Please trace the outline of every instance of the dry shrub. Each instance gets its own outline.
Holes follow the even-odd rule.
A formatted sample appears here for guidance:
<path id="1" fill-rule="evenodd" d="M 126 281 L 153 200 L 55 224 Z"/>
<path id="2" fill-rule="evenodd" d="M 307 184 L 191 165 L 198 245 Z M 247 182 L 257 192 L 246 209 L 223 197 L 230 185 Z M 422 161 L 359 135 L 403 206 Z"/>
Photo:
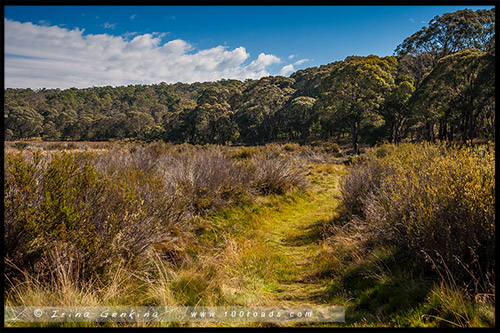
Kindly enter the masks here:
<path id="1" fill-rule="evenodd" d="M 387 170 L 384 170 L 384 166 L 376 159 L 370 159 L 363 163 L 358 164 L 350 170 L 348 174 L 341 179 L 340 185 L 342 196 L 342 200 L 343 212 L 348 214 L 349 217 L 356 215 L 360 217 L 364 217 L 365 203 L 368 197 L 372 195 L 379 189 L 381 181 Z"/>
<path id="2" fill-rule="evenodd" d="M 293 151 L 299 151 L 303 148 L 297 143 L 287 143 L 283 145 L 283 149 L 286 151 L 292 152 Z"/>
<path id="3" fill-rule="evenodd" d="M 425 143 L 417 144 L 385 145 L 367 155 L 365 159 L 353 165 L 347 176 L 342 180 L 341 189 L 343 200 L 343 211 L 356 223 L 365 225 L 371 238 L 384 242 L 395 242 L 408 250 L 411 255 L 423 257 L 424 252 L 435 262 L 441 262 L 449 268 L 455 279 L 468 284 L 474 292 L 489 290 L 494 276 L 495 230 L 495 173 L 494 150 L 484 146 L 458 148 Z"/>
<path id="4" fill-rule="evenodd" d="M 259 149 L 258 147 L 240 147 L 233 153 L 232 157 L 238 159 L 247 159 L 253 156 L 258 153 Z"/>
<path id="5" fill-rule="evenodd" d="M 252 186 L 256 188 L 261 194 L 272 194 L 270 193 L 280 194 L 284 193 L 294 186 L 306 186 L 305 179 L 303 174 L 303 170 L 294 159 L 289 156 L 283 156 L 272 149 L 253 156 L 250 160 L 249 167 L 252 173 Z"/>
<path id="6" fill-rule="evenodd" d="M 44 160 L 36 152 L 30 161 L 16 155 L 6 155 L 5 180 L 5 253 L 7 259 L 11 261 L 21 270 L 27 270 L 42 275 L 55 269 L 60 263 L 48 259 L 55 248 L 62 247 L 67 248 L 67 256 L 61 258 L 77 260 L 82 267 L 82 278 L 88 278 L 94 273 L 101 273 L 113 262 L 122 258 L 128 258 L 133 263 L 148 246 L 170 238 L 169 228 L 185 221 L 182 204 L 173 193 L 168 193 L 161 179 L 135 169 L 126 170 L 108 175 L 97 170 L 92 164 L 91 154 L 63 153 L 55 154 Z M 15 275 L 14 270 L 6 270 L 7 274 Z"/>
<path id="7" fill-rule="evenodd" d="M 196 214 L 205 213 L 209 212 L 241 199 L 249 192 L 248 184 L 249 176 L 245 169 L 236 161 L 230 158 L 225 157 L 220 151 L 213 149 L 201 150 L 189 155 L 172 156 L 168 158 L 164 158 L 161 164 L 161 169 L 162 177 L 166 183 L 175 188 L 178 193 L 185 199 L 187 205 L 186 208 Z"/>

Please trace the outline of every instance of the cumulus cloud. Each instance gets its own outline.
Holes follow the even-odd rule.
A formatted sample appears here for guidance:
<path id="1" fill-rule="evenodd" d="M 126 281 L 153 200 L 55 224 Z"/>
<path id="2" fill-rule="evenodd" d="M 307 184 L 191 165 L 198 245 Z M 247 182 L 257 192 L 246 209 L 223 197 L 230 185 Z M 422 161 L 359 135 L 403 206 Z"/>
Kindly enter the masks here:
<path id="1" fill-rule="evenodd" d="M 38 23 L 43 26 L 50 26 L 50 22 L 46 20 L 39 20 Z"/>
<path id="2" fill-rule="evenodd" d="M 141 34 L 129 33 L 125 36 L 115 36 L 107 34 L 84 34 L 84 29 L 75 29 L 71 30 L 55 26 L 44 26 L 5 19 L 5 87 L 55 88 L 84 87 L 110 85 L 115 86 L 133 84 L 149 84 L 163 82 L 171 83 L 180 82 L 188 83 L 218 80 L 222 78 L 231 79 L 256 79 L 269 75 L 268 66 L 282 62 L 276 55 L 261 53 L 253 61 L 250 56 L 243 45 L 231 50 L 224 46 L 217 46 L 209 49 L 197 50 L 189 42 L 179 39 L 163 42 L 164 33 Z M 290 69 L 290 65 L 282 68 L 282 72 Z"/>
<path id="3" fill-rule="evenodd" d="M 279 73 L 279 75 L 284 76 L 288 75 L 290 73 L 294 72 L 295 70 L 292 64 L 288 64 L 290 65 L 283 66 Z"/>

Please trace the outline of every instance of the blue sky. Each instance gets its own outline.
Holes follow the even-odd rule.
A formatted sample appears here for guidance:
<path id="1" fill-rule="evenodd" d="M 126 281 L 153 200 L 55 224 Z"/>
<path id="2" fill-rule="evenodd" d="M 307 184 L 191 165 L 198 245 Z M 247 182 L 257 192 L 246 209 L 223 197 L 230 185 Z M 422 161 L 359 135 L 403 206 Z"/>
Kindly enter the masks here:
<path id="1" fill-rule="evenodd" d="M 5 6 L 5 83 L 7 87 L 58 88 L 115 85 L 209 81 L 225 78 L 247 79 L 271 75 L 289 75 L 297 70 L 341 60 L 350 55 L 391 55 L 398 44 L 428 23 L 434 16 L 467 8 L 477 10 L 493 6 Z"/>

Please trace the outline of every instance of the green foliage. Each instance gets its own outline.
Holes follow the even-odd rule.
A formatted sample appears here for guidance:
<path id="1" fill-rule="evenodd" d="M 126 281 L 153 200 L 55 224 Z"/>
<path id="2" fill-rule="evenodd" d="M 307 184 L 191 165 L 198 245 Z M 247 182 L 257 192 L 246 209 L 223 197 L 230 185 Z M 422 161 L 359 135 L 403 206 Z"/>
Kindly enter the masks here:
<path id="1" fill-rule="evenodd" d="M 395 86 L 385 99 L 378 112 L 384 118 L 386 130 L 388 133 L 388 142 L 400 142 L 402 138 L 407 136 L 409 128 L 409 122 L 412 116 L 411 109 L 408 104 L 410 98 L 415 90 L 414 81 L 411 77 L 404 75 L 400 75 L 396 77 Z"/>
<path id="2" fill-rule="evenodd" d="M 33 137 L 37 137 L 42 132 L 43 116 L 38 113 L 33 107 L 24 101 L 20 100 L 16 101 L 6 97 L 4 104 L 4 111 L 5 129 L 10 129 L 9 136 L 22 139 Z"/>
<path id="3" fill-rule="evenodd" d="M 429 72 L 437 65 L 437 61 L 442 58 L 459 51 L 467 49 L 477 49 L 484 50 L 491 47 L 494 43 L 495 27 L 495 10 L 481 10 L 473 11 L 469 9 L 464 9 L 452 13 L 448 13 L 435 17 L 424 27 L 406 39 L 396 48 L 395 52 L 401 59 L 401 69 L 403 74 L 412 76 L 415 80 L 415 85 L 418 87 L 425 75 Z"/>
<path id="4" fill-rule="evenodd" d="M 465 9 L 452 13 L 447 13 L 441 16 L 436 16 L 429 22 L 428 27 L 423 28 L 408 38 L 400 45 L 396 49 L 396 54 L 417 54 L 420 52 L 427 52 L 435 54 L 438 59 L 458 51 L 466 49 L 485 49 L 492 38 L 494 38 L 495 24 L 494 16 L 496 10 L 481 10 L 473 11 L 469 9 Z"/>
<path id="5" fill-rule="evenodd" d="M 355 155 L 359 152 L 358 147 L 358 140 L 360 133 L 362 122 L 369 118 L 374 116 L 375 112 L 383 102 L 385 97 L 391 90 L 394 85 L 393 73 L 397 65 L 397 59 L 393 57 L 389 57 L 381 58 L 373 55 L 366 57 L 349 57 L 335 68 L 328 77 L 322 81 L 322 93 L 320 96 L 321 103 L 327 107 L 323 107 L 323 113 L 319 116 L 322 122 L 333 122 L 330 126 L 335 127 L 340 123 L 348 124 L 350 131 L 354 151 Z"/>
<path id="6" fill-rule="evenodd" d="M 475 50 L 463 50 L 443 58 L 439 60 L 437 67 L 426 76 L 410 100 L 411 105 L 422 124 L 430 124 L 439 123 L 439 139 L 451 141 L 460 134 L 460 138 L 465 142 L 479 136 L 480 128 L 484 128 L 484 124 L 494 122 L 494 111 L 495 100 L 488 87 L 494 87 L 494 75 L 490 74 L 494 67 L 494 59 L 486 52 Z M 434 136 L 432 127 L 426 134 L 426 139 L 431 140 Z"/>
<path id="7" fill-rule="evenodd" d="M 288 137 L 291 139 L 299 138 L 306 141 L 310 134 L 309 132 L 318 115 L 315 106 L 316 98 L 300 96 L 293 99 L 288 103 L 290 104 L 285 106 L 280 110 L 279 117 L 281 122 L 278 126 L 282 127 L 282 132 L 288 133 Z"/>

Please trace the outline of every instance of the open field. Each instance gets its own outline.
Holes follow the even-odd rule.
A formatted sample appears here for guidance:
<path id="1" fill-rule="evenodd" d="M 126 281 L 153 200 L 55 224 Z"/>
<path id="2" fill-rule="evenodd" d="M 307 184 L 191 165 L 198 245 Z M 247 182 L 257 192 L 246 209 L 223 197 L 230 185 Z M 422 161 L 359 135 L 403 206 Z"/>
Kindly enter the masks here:
<path id="1" fill-rule="evenodd" d="M 494 257 L 494 175 L 494 145 L 483 145 L 471 148 L 424 144 L 385 145 L 371 149 L 357 158 L 346 158 L 341 150 L 292 144 L 245 147 L 174 145 L 157 142 L 145 144 L 118 142 L 14 143 L 5 144 L 5 257 L 6 306 L 105 306 L 124 305 L 147 306 L 305 306 L 338 305 L 346 308 L 346 321 L 342 323 L 323 323 L 315 326 L 346 327 L 494 327 L 494 282 L 495 262 L 486 260 Z M 147 326 L 303 326 L 307 324 L 225 323 L 154 323 Z M 95 323 L 6 323 L 7 326 L 141 326 L 145 324 Z M 464 241 L 448 246 L 458 236 Z M 475 253 L 471 258 L 466 255 L 468 249 Z"/>

